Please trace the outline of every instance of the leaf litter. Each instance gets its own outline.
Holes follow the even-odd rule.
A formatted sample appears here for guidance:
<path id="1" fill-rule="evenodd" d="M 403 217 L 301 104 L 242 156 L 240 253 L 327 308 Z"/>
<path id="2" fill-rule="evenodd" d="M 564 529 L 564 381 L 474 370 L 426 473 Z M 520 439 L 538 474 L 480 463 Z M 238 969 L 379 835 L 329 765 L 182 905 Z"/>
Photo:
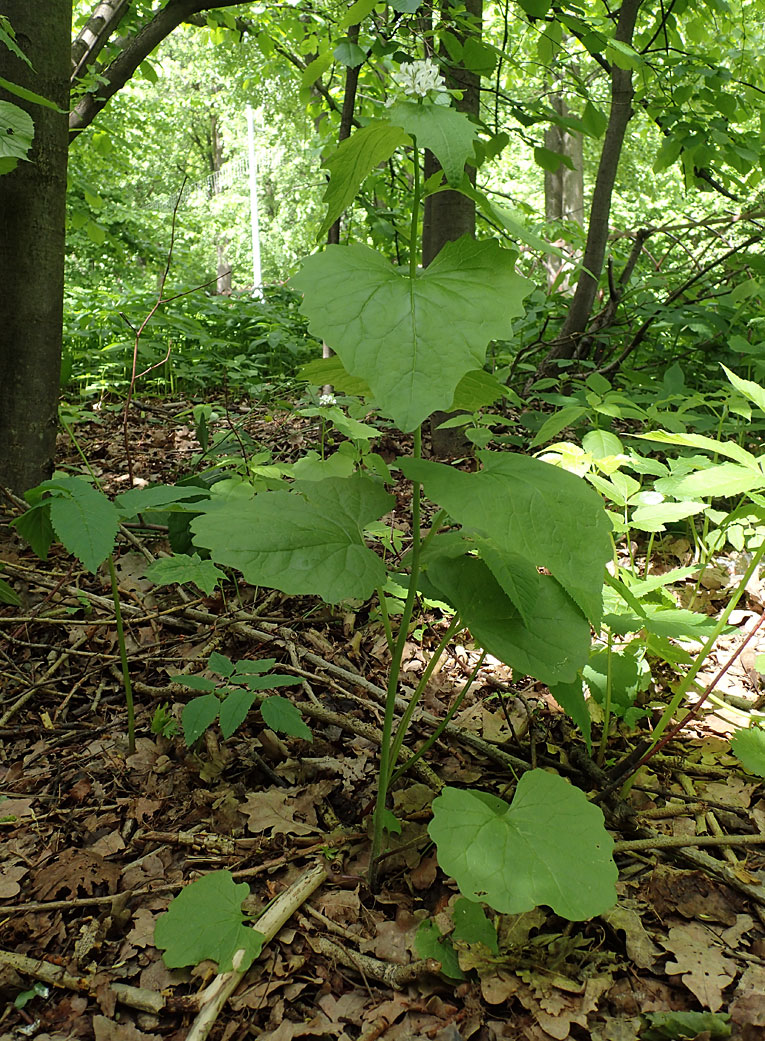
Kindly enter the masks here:
<path id="1" fill-rule="evenodd" d="M 391 834 L 382 891 L 375 898 L 364 884 L 379 724 L 386 654 L 379 624 L 363 610 L 326 610 L 308 600 L 241 589 L 238 598 L 154 586 L 143 577 L 142 552 L 163 547 L 139 537 L 117 557 L 119 581 L 127 610 L 128 645 L 138 707 L 137 751 L 129 756 L 107 577 L 81 574 L 60 550 L 41 565 L 10 532 L 11 509 L 0 522 L 0 555 L 21 605 L 0 606 L 3 646 L 0 652 L 0 842 L 0 987 L 7 1002 L 0 1016 L 0 1041 L 23 1037 L 142 1041 L 186 1038 L 195 996 L 218 971 L 214 962 L 168 969 L 155 945 L 156 922 L 185 883 L 229 871 L 246 915 L 256 915 L 318 858 L 327 865 L 328 879 L 255 961 L 211 1029 L 214 1039 L 336 1038 L 340 1041 L 437 1041 L 581 1038 L 627 1041 L 643 1036 L 762 1038 L 765 1027 L 765 862 L 761 845 L 661 847 L 661 840 L 732 834 L 755 839 L 765 833 L 765 801 L 758 771 L 745 775 L 730 749 L 731 715 L 718 703 L 637 774 L 622 818 L 608 812 L 620 872 L 618 905 L 586 923 L 567 923 L 545 908 L 485 917 L 490 932 L 466 928 L 454 882 L 439 869 L 427 831 L 434 791 L 422 777 L 405 776 L 392 795 L 401 834 Z M 541 683 L 518 684 L 505 667 L 489 661 L 456 721 L 461 731 L 432 748 L 427 762 L 449 786 L 479 783 L 500 796 L 515 780 L 499 752 L 564 772 L 587 791 L 594 787 L 575 765 L 583 746 Z M 190 693 L 168 679 L 175 673 L 198 675 L 214 651 L 242 660 L 272 656 L 304 682 L 288 696 L 315 709 L 312 744 L 269 731 L 255 711 L 227 742 L 211 730 L 189 749 L 179 734 L 151 734 L 150 723 L 160 705 L 176 724 Z M 178 402 L 136 420 L 136 470 L 141 482 L 171 481 L 196 449 Z M 119 417 L 105 410 L 100 424 L 81 428 L 80 440 L 112 493 L 124 490 Z M 442 716 L 476 660 L 471 648 L 455 644 L 427 687 L 425 709 Z M 750 652 L 726 672 L 723 693 L 734 704 L 757 704 L 761 684 Z M 415 683 L 442 624 L 436 611 L 406 647 L 406 682 Z M 280 417 L 277 430 L 291 452 L 307 439 L 304 422 Z M 249 433 L 262 444 L 273 437 L 274 423 L 255 410 Z M 707 666 L 712 674 L 740 636 L 723 637 Z M 708 575 L 702 593 L 713 603 L 731 569 L 722 568 L 719 582 Z M 152 1010 L 124 1000 L 126 994 L 157 995 L 163 1004 Z M 613 754 L 629 749 L 630 734 L 615 736 Z M 632 851 L 629 840 L 652 836 L 649 848 Z M 76 472 L 79 462 L 64 444 L 61 454 Z M 429 733 L 424 718 L 415 727 L 417 740 Z M 759 609 L 759 589 L 751 589 L 749 607 Z M 31 990 L 47 971 L 53 983 Z"/>

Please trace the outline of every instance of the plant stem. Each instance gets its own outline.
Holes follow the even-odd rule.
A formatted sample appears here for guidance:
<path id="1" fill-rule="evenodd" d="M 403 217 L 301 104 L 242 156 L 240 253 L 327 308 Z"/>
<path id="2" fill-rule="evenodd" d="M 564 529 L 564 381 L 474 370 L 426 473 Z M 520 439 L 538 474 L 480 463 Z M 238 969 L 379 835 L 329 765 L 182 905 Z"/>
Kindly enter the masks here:
<path id="1" fill-rule="evenodd" d="M 413 135 L 413 165 L 414 169 L 413 182 L 413 191 L 412 214 L 410 229 L 409 256 L 409 273 L 412 281 L 415 277 L 417 272 L 418 244 L 418 227 L 420 200 L 420 169 L 419 156 L 416 138 Z"/>
<path id="2" fill-rule="evenodd" d="M 385 590 L 384 586 L 379 586 L 376 590 L 380 607 L 381 617 L 389 653 L 393 654 L 394 642 L 392 632 L 390 618 L 385 597 Z"/>
<path id="3" fill-rule="evenodd" d="M 124 688 L 127 707 L 128 731 L 128 749 L 131 756 L 135 751 L 135 721 L 133 695 L 127 655 L 122 614 L 120 604 L 119 591 L 113 554 L 110 554 L 107 559 L 110 575 L 113 603 L 114 603 L 117 635 L 121 661 Z"/>
<path id="4" fill-rule="evenodd" d="M 602 767 L 605 760 L 605 755 L 610 727 L 612 703 L 612 670 L 613 636 L 609 629 L 607 639 L 607 675 L 605 696 L 603 729 L 597 759 L 598 765 Z"/>
<path id="5" fill-rule="evenodd" d="M 424 755 L 430 750 L 449 724 L 463 702 L 473 683 L 485 659 L 487 651 L 483 650 L 474 668 L 444 718 L 415 753 L 404 763 L 399 766 L 392 775 L 390 783 L 391 785 Z"/>
<path id="6" fill-rule="evenodd" d="M 373 835 L 369 873 L 370 888 L 375 892 L 377 887 L 377 861 L 383 845 L 384 820 L 391 767 L 392 737 L 395 708 L 402 658 L 416 599 L 421 543 L 421 484 L 414 481 L 412 497 L 412 535 L 413 539 L 409 587 L 392 656 L 389 674 L 382 735 L 377 797 L 374 813 Z M 414 431 L 413 458 L 421 459 L 421 426 Z"/>
<path id="7" fill-rule="evenodd" d="M 664 712 L 651 737 L 651 748 L 655 745 L 672 719 L 680 704 L 684 699 L 715 643 L 727 624 L 729 618 L 744 592 L 747 584 L 757 569 L 765 552 L 765 541 L 754 554 L 747 569 L 713 631 L 704 645 L 692 666 L 679 685 L 670 703 Z"/>
<path id="8" fill-rule="evenodd" d="M 430 659 L 404 712 L 398 725 L 393 743 L 390 760 L 391 771 L 395 768 L 403 743 L 407 731 L 417 705 L 436 666 L 441 659 L 448 643 L 460 627 L 461 623 L 459 616 L 455 615 Z"/>

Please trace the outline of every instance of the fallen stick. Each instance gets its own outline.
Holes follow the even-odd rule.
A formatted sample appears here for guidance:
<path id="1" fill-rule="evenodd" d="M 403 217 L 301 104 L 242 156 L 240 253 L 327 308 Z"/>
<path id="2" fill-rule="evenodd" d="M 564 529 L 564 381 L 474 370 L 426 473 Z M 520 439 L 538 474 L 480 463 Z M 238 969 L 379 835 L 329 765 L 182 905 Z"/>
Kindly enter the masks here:
<path id="1" fill-rule="evenodd" d="M 292 915 L 313 893 L 327 877 L 327 869 L 323 863 L 318 863 L 299 878 L 272 903 L 258 920 L 252 926 L 265 937 L 263 947 L 274 938 Z M 199 1011 L 186 1037 L 186 1041 L 205 1041 L 220 1012 L 229 998 L 235 991 L 246 974 L 235 967 L 232 971 L 218 974 L 214 981 L 197 996 Z M 237 951 L 233 960 L 236 967 L 245 951 Z"/>
<path id="2" fill-rule="evenodd" d="M 246 974 L 235 969 L 227 973 L 221 973 L 202 991 L 195 995 L 176 997 L 160 992 L 119 983 L 110 983 L 110 989 L 120 1003 L 155 1015 L 165 1009 L 198 1012 L 186 1041 L 204 1041 L 224 1005 Z M 291 916 L 327 877 L 327 868 L 319 862 L 296 880 L 288 889 L 281 893 L 253 925 L 265 938 L 264 945 L 272 940 Z M 73 975 L 63 966 L 0 949 L 0 965 L 7 965 L 22 973 L 51 985 L 97 996 L 97 992 L 103 990 L 104 970 L 96 974 Z M 234 960 L 235 964 L 244 952 L 238 952 Z"/>

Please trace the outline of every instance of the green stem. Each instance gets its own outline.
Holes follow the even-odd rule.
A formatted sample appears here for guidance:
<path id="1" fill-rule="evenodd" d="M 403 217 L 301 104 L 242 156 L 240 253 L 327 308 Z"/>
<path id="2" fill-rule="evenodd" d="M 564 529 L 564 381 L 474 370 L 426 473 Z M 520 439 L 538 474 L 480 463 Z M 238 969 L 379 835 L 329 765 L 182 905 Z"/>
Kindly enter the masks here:
<path id="1" fill-rule="evenodd" d="M 742 596 L 749 581 L 757 569 L 762 558 L 765 553 L 765 541 L 754 555 L 747 569 L 726 608 L 692 666 L 679 685 L 670 703 L 664 712 L 652 735 L 651 742 L 651 748 L 658 742 L 693 683 L 715 643 L 727 624 L 730 616 Z"/>
<path id="2" fill-rule="evenodd" d="M 409 273 L 412 280 L 416 277 L 418 265 L 418 230 L 420 199 L 420 164 L 416 137 L 413 136 L 413 163 L 414 171 L 412 215 L 410 229 L 410 238 Z"/>
<path id="3" fill-rule="evenodd" d="M 450 640 L 461 625 L 459 616 L 455 615 L 430 659 L 408 704 L 397 727 L 390 758 L 391 769 L 395 768 L 408 729 L 414 713 L 429 680 L 436 666 L 441 659 Z"/>
<path id="4" fill-rule="evenodd" d="M 385 590 L 383 586 L 379 586 L 376 590 L 380 607 L 381 617 L 389 653 L 393 654 L 394 643 L 389 613 L 385 596 Z"/>
<path id="5" fill-rule="evenodd" d="M 120 604 L 119 591 L 113 553 L 107 559 L 110 574 L 112 594 L 115 611 L 118 644 L 120 652 L 124 688 L 127 707 L 128 731 L 128 749 L 131 756 L 135 751 L 135 721 L 133 695 L 127 655 L 122 614 Z"/>
<path id="6" fill-rule="evenodd" d="M 428 738 L 410 758 L 396 769 L 391 778 L 390 785 L 394 783 L 416 762 L 427 753 L 439 738 L 462 704 L 474 681 L 486 657 L 486 651 L 482 651 L 478 661 L 463 687 L 445 716 Z"/>
<path id="7" fill-rule="evenodd" d="M 610 727 L 610 723 L 612 704 L 612 670 L 613 636 L 609 629 L 607 639 L 607 677 L 604 710 L 604 714 L 603 729 L 597 759 L 598 765 L 602 767 L 605 760 L 605 755 Z"/>
<path id="8" fill-rule="evenodd" d="M 412 535 L 413 541 L 409 587 L 393 652 L 388 681 L 381 745 L 377 798 L 374 813 L 372 846 L 370 859 L 369 882 L 371 890 L 376 891 L 378 860 L 383 844 L 384 820 L 391 767 L 392 735 L 396 701 L 402 658 L 415 605 L 421 546 L 421 483 L 414 482 L 412 500 Z M 421 426 L 415 430 L 413 457 L 417 459 L 421 458 Z"/>

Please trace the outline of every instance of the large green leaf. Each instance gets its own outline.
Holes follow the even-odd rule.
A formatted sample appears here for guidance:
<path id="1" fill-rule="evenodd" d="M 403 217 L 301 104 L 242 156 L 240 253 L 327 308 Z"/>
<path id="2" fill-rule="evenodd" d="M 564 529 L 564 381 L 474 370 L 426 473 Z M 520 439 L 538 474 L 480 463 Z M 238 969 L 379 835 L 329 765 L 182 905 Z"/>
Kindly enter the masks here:
<path id="1" fill-rule="evenodd" d="M 84 479 L 73 477 L 60 477 L 44 483 L 38 487 L 51 491 L 50 516 L 52 526 L 57 536 L 67 550 L 78 558 L 88 571 L 94 572 L 112 551 L 119 526 L 119 517 L 117 509 L 103 494 Z"/>
<path id="2" fill-rule="evenodd" d="M 659 443 L 687 447 L 699 448 L 734 460 L 750 468 L 758 468 L 757 458 L 739 445 L 731 441 L 721 441 L 717 439 L 694 433 L 659 430 L 644 434 L 638 434 L 632 435 L 638 438 Z"/>
<path id="3" fill-rule="evenodd" d="M 229 871 L 211 872 L 187 886 L 171 903 L 167 912 L 159 917 L 155 926 L 154 941 L 157 948 L 164 951 L 163 959 L 169 968 L 195 965 L 208 958 L 216 962 L 221 972 L 231 971 L 235 954 L 240 950 L 244 953 L 236 968 L 245 972 L 260 953 L 265 936 L 244 924 L 241 904 L 250 895 L 247 883 L 235 884 Z"/>
<path id="4" fill-rule="evenodd" d="M 586 620 L 552 577 L 538 575 L 537 596 L 524 621 L 516 608 L 485 563 L 472 555 L 453 556 L 450 552 L 439 554 L 436 539 L 433 553 L 425 556 L 426 570 L 422 584 L 425 593 L 452 604 L 478 643 L 492 654 L 522 674 L 534 676 L 549 685 L 573 681 L 588 658 L 590 646 L 590 629 Z"/>
<path id="5" fill-rule="evenodd" d="M 348 373 L 366 380 L 378 405 L 403 431 L 411 431 L 435 410 L 449 408 L 458 384 L 465 373 L 482 367 L 488 341 L 508 335 L 511 319 L 522 312 L 522 299 L 532 285 L 515 272 L 515 253 L 501 249 L 495 241 L 477 242 L 466 236 L 445 246 L 428 268 L 410 277 L 408 270 L 393 267 L 383 256 L 364 246 L 331 246 L 321 254 L 307 258 L 292 284 L 305 295 L 302 310 L 309 317 L 311 331 L 336 351 Z"/>
<path id="6" fill-rule="evenodd" d="M 470 899 L 482 901 L 501 913 L 515 914 L 525 912 L 541 904 L 549 905 L 556 913 L 570 920 L 583 920 L 604 912 L 616 902 L 615 884 L 618 873 L 611 854 L 613 841 L 605 829 L 601 810 L 559 776 L 535 769 L 521 776 L 511 805 L 490 794 L 446 787 L 433 803 L 433 817 L 428 830 L 437 847 L 439 866 L 455 879 L 462 893 Z"/>
<path id="7" fill-rule="evenodd" d="M 753 726 L 748 729 L 738 729 L 731 739 L 731 745 L 734 753 L 746 770 L 756 776 L 765 777 L 765 730 L 758 726 Z"/>
<path id="8" fill-rule="evenodd" d="M 728 379 L 734 387 L 746 398 L 756 405 L 761 411 L 765 412 L 765 389 L 757 383 L 753 381 L 747 380 L 735 374 L 724 365 L 722 365 Z"/>
<path id="9" fill-rule="evenodd" d="M 719 464 L 678 477 L 673 475 L 669 477 L 661 478 L 655 482 L 655 488 L 663 494 L 669 494 L 679 499 L 692 500 L 698 498 L 731 497 L 750 491 L 765 488 L 765 476 L 759 468 L 755 469 L 732 462 Z"/>
<path id="10" fill-rule="evenodd" d="M 353 201 L 362 183 L 375 168 L 390 157 L 397 147 L 407 144 L 410 136 L 400 127 L 386 122 L 376 121 L 357 131 L 339 145 L 326 161 L 325 165 L 331 177 L 324 196 L 327 209 L 324 221 L 316 239 L 325 239 L 329 228 Z"/>
<path id="11" fill-rule="evenodd" d="M 483 452 L 476 453 L 484 466 L 480 472 L 470 474 L 430 461 L 400 459 L 401 470 L 411 479 L 421 481 L 428 496 L 447 510 L 454 519 L 489 541 L 497 555 L 520 554 L 537 566 L 545 566 L 594 624 L 598 624 L 602 611 L 603 568 L 611 555 L 610 526 L 601 498 L 585 481 L 555 466 L 519 454 Z M 503 583 L 506 592 L 512 596 L 511 590 Z M 492 561 L 487 555 L 487 563 L 493 568 Z"/>
<path id="12" fill-rule="evenodd" d="M 477 138 L 478 127 L 470 121 L 467 115 L 449 106 L 400 101 L 393 105 L 386 114 L 391 123 L 402 128 L 417 141 L 417 145 L 428 149 L 436 156 L 450 185 L 458 186 L 462 180 L 466 161 L 474 157 L 473 143 Z"/>
<path id="13" fill-rule="evenodd" d="M 165 511 L 174 504 L 183 502 L 187 500 L 197 500 L 200 496 L 200 488 L 192 486 L 186 486 L 151 485 L 141 488 L 133 488 L 116 496 L 114 502 L 120 513 L 122 519 L 131 519 L 141 513 L 158 510 Z"/>
<path id="14" fill-rule="evenodd" d="M 709 508 L 707 503 L 687 501 L 680 502 L 665 502 L 638 507 L 632 514 L 631 525 L 639 530 L 651 532 L 658 532 L 666 530 L 665 525 L 670 524 L 705 511 Z"/>
<path id="15" fill-rule="evenodd" d="M 323 481 L 298 483 L 292 491 L 261 492 L 248 501 L 231 501 L 221 508 L 200 515 L 191 522 L 195 543 L 209 549 L 215 562 L 239 569 L 249 583 L 280 589 L 287 594 L 315 594 L 332 603 L 349 598 L 365 599 L 384 581 L 385 569 L 382 560 L 364 544 L 363 527 L 389 511 L 395 501 L 377 482 L 359 475 L 348 478 L 330 478 Z"/>
<path id="16" fill-rule="evenodd" d="M 588 751 L 591 751 L 591 720 L 583 690 L 582 680 L 578 676 L 574 682 L 554 685 L 550 688 L 550 692 L 560 706 L 579 728 L 584 738 Z"/>
<path id="17" fill-rule="evenodd" d="M 156 560 L 145 569 L 146 577 L 159 586 L 178 584 L 192 583 L 207 595 L 211 595 L 220 581 L 225 579 L 225 573 L 210 560 L 202 560 L 197 553 L 192 555 L 182 554 Z"/>

